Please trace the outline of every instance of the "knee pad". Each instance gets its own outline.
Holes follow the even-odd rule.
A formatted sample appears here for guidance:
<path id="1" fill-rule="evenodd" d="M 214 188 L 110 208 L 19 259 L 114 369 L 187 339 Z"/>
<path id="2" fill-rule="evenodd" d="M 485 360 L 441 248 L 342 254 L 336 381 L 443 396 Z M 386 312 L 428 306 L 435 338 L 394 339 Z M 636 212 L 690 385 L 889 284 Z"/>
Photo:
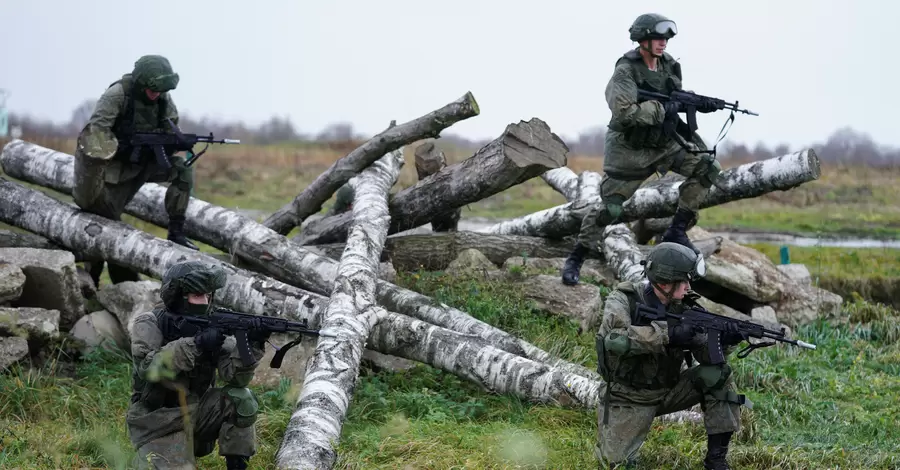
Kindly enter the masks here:
<path id="1" fill-rule="evenodd" d="M 702 163 L 698 165 L 697 178 L 703 188 L 710 188 L 719 177 L 721 172 L 721 166 L 718 161 L 711 157 L 707 156 Z"/>
<path id="2" fill-rule="evenodd" d="M 259 408 L 258 402 L 251 390 L 245 387 L 237 387 L 227 386 L 223 389 L 234 406 L 234 414 L 231 422 L 237 427 L 242 428 L 249 427 L 255 423 L 257 419 Z"/>
<path id="3" fill-rule="evenodd" d="M 598 218 L 598 224 L 604 226 L 610 225 L 616 222 L 622 214 L 623 208 L 624 198 L 618 195 L 611 195 L 603 199 L 604 208 Z"/>
<path id="4" fill-rule="evenodd" d="M 728 363 L 719 365 L 701 365 L 697 366 L 697 373 L 694 379 L 694 384 L 697 389 L 703 393 L 707 393 L 712 390 L 717 390 L 722 388 L 730 376 L 732 371 Z"/>

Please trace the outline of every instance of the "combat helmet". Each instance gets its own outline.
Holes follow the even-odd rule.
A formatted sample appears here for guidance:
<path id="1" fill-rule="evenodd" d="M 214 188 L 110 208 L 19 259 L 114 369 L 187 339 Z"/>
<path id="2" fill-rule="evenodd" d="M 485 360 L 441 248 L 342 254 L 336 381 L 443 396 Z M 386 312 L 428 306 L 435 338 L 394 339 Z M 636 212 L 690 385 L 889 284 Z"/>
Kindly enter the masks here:
<path id="1" fill-rule="evenodd" d="M 173 71 L 171 64 L 165 57 L 158 55 L 146 55 L 139 58 L 135 63 L 132 73 L 132 77 L 139 86 L 160 93 L 167 92 L 176 88 L 179 81 L 179 75 Z"/>
<path id="2" fill-rule="evenodd" d="M 179 313 L 206 314 L 212 309 L 212 302 L 203 306 L 203 311 L 194 310 L 187 302 L 187 293 L 207 293 L 214 295 L 215 291 L 225 286 L 227 274 L 221 267 L 196 261 L 184 261 L 173 265 L 167 269 L 162 278 L 160 297 L 168 310 Z"/>
<path id="3" fill-rule="evenodd" d="M 642 261 L 645 273 L 652 284 L 671 284 L 683 281 L 692 281 L 703 277 L 706 273 L 706 265 L 703 256 L 696 253 L 690 248 L 674 242 L 662 242 L 652 248 L 646 260 Z"/>
<path id="4" fill-rule="evenodd" d="M 629 29 L 630 37 L 632 41 L 639 42 L 648 39 L 672 39 L 677 33 L 677 27 L 674 21 L 662 15 L 654 13 L 649 13 L 638 16 Z"/>

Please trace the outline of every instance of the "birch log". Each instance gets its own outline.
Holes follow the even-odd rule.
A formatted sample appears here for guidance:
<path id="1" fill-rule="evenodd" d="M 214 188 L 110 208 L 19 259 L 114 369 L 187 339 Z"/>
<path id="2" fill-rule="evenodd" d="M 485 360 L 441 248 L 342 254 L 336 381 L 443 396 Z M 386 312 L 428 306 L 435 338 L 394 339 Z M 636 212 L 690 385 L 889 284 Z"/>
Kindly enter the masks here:
<path id="1" fill-rule="evenodd" d="M 357 381 L 362 353 L 371 331 L 384 311 L 376 305 L 375 293 L 380 254 L 383 248 L 390 219 L 387 202 L 390 189 L 396 181 L 404 162 L 402 151 L 395 151 L 386 155 L 349 182 L 354 191 L 352 210 L 353 219 L 346 247 L 343 253 L 322 323 L 322 329 L 333 332 L 338 336 L 320 338 L 308 366 L 296 409 L 289 421 L 276 457 L 278 468 L 331 468 L 336 458 L 335 447 L 339 441 L 343 422 Z"/>
<path id="2" fill-rule="evenodd" d="M 819 160 L 813 149 L 806 150 L 742 165 L 724 170 L 720 184 L 724 191 L 713 186 L 700 207 L 705 208 L 738 200 L 757 197 L 776 190 L 787 190 L 818 178 L 820 174 Z M 534 236 L 552 238 L 559 238 L 577 233 L 580 228 L 581 220 L 590 206 L 600 202 L 600 197 L 596 197 L 575 201 L 511 220 L 502 222 L 481 231 L 488 233 Z M 674 215 L 677 205 L 680 182 L 666 181 L 647 185 L 638 189 L 634 195 L 624 203 L 621 221 L 627 222 L 645 218 L 660 218 Z"/>
<path id="3" fill-rule="evenodd" d="M 281 281 L 307 289 L 322 295 L 328 295 L 332 290 L 338 263 L 333 260 L 309 251 L 262 225 L 235 212 L 191 197 L 186 212 L 185 231 L 190 237 L 237 256 L 249 265 Z M 559 359 L 527 342 L 453 308 L 413 291 L 379 280 L 377 286 L 378 302 L 388 310 L 397 312 L 462 333 L 477 335 L 488 340 L 499 349 L 594 379 L 599 378 L 599 374 L 582 366 Z M 73 156 L 19 140 L 15 140 L 5 146 L 0 157 L 4 172 L 13 177 L 70 194 L 73 183 Z M 125 213 L 165 228 L 168 218 L 163 204 L 166 188 L 156 183 L 146 183 L 126 207 Z"/>
<path id="4" fill-rule="evenodd" d="M 289 203 L 268 217 L 262 224 L 282 235 L 286 235 L 307 217 L 319 211 L 324 203 L 345 183 L 384 155 L 419 140 L 431 137 L 438 137 L 440 132 L 458 122 L 479 115 L 479 108 L 475 99 L 470 91 L 465 95 L 437 110 L 413 120 L 387 129 L 372 138 L 346 156 L 338 160 Z"/>
<path id="5" fill-rule="evenodd" d="M 622 223 L 606 226 L 603 233 L 603 241 L 602 248 L 607 264 L 615 274 L 617 279 L 623 282 L 636 282 L 644 277 L 644 267 L 640 263 L 646 256 L 641 251 L 635 241 L 634 234 L 626 225 Z"/>
<path id="6" fill-rule="evenodd" d="M 0 221 L 33 232 L 67 249 L 81 251 L 94 258 L 102 258 L 159 279 L 168 267 L 175 263 L 187 260 L 197 260 L 223 267 L 228 274 L 226 286 L 216 292 L 216 303 L 239 311 L 308 321 L 310 328 L 319 329 L 328 298 L 277 281 L 265 276 L 241 270 L 204 254 L 153 236 L 123 223 L 85 212 L 0 176 Z M 375 311 L 385 320 L 374 326 L 369 337 L 369 347 L 383 353 L 423 362 L 453 373 L 460 372 L 463 378 L 479 377 L 477 382 L 491 392 L 514 394 L 530 402 L 544 403 L 553 402 L 579 407 L 596 407 L 596 381 L 502 351 L 479 356 L 481 363 L 469 364 L 470 355 L 455 354 L 460 351 L 481 349 L 481 345 L 493 345 L 491 340 L 438 327 L 393 312 Z M 323 328 L 320 333 L 327 338 L 332 332 Z"/>
<path id="7" fill-rule="evenodd" d="M 539 175 L 549 170 L 565 166 L 568 150 L 564 142 L 550 130 L 549 126 L 538 118 L 508 125 L 502 135 L 483 147 L 471 157 L 457 164 L 448 167 L 408 188 L 400 191 L 393 196 L 389 204 L 391 217 L 390 233 L 402 232 L 428 223 L 434 216 L 486 198 Z M 351 217 L 347 212 L 318 220 L 307 225 L 297 240 L 304 245 L 331 243 L 345 240 Z"/>
<path id="8" fill-rule="evenodd" d="M 598 173 L 590 171 L 584 171 L 579 175 L 567 167 L 556 168 L 541 175 L 545 182 L 565 197 L 567 201 L 571 201 L 590 198 L 599 196 L 599 185 L 603 177 Z"/>

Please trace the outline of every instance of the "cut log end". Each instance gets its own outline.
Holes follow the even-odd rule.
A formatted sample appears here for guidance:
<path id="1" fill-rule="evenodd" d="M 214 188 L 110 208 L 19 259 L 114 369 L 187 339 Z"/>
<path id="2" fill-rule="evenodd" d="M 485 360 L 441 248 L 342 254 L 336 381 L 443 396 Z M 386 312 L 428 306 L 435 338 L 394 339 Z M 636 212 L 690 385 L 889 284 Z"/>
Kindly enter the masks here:
<path id="1" fill-rule="evenodd" d="M 508 138 L 503 139 L 504 153 L 510 161 L 523 168 L 535 165 L 541 165 L 551 169 L 565 167 L 567 163 L 567 156 L 569 149 L 565 143 L 555 134 L 551 131 L 549 126 L 539 118 L 534 118 L 530 120 L 508 125 L 504 133 Z"/>

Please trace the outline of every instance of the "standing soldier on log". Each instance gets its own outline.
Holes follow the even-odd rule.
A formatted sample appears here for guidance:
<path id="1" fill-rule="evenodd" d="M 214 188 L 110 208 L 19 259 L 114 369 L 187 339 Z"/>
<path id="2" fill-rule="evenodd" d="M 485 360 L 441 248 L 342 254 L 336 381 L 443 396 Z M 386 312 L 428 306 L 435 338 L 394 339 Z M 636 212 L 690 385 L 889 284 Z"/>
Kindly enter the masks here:
<path id="1" fill-rule="evenodd" d="M 643 14 L 638 17 L 629 29 L 631 40 L 638 42 L 640 46 L 625 53 L 616 63 L 614 72 L 606 88 L 606 99 L 612 114 L 605 142 L 604 173 L 600 186 L 601 204 L 586 208 L 575 248 L 565 262 L 561 279 L 565 285 L 578 284 L 580 270 L 586 254 L 601 240 L 604 226 L 615 224 L 621 214 L 624 202 L 630 198 L 647 178 L 657 172 L 673 171 L 686 177 L 679 187 L 678 207 L 671 224 L 663 235 L 663 240 L 678 243 L 694 249 L 686 234 L 689 225 L 696 223 L 699 207 L 722 168 L 711 154 L 700 154 L 708 148 L 698 134 L 685 132 L 685 125 L 677 115 L 683 111 L 681 103 L 675 101 L 641 100 L 638 96 L 638 89 L 667 95 L 682 88 L 681 66 L 665 50 L 668 41 L 676 35 L 677 28 L 674 22 L 659 14 Z M 672 135 L 675 130 L 690 137 L 684 148 Z M 718 109 L 711 103 L 705 103 L 696 110 L 707 114 Z"/>
<path id="2" fill-rule="evenodd" d="M 665 241 L 653 248 L 643 263 L 647 279 L 618 284 L 605 301 L 601 324 L 596 335 L 598 370 L 606 381 L 599 390 L 598 433 L 595 453 L 599 460 L 613 466 L 621 464 L 627 468 L 636 464 L 639 451 L 656 416 L 687 409 L 701 403 L 707 436 L 707 453 L 703 463 L 705 469 L 729 470 L 726 458 L 731 436 L 740 429 L 740 405 L 753 406 L 747 399 L 734 391 L 732 368 L 727 362 L 713 363 L 705 332 L 695 325 L 671 320 L 644 321 L 638 313 L 639 304 L 676 313 L 685 307 L 699 308 L 690 289 L 690 281 L 703 276 L 705 270 L 704 259 L 685 246 Z M 717 345 L 725 357 L 732 347 L 748 338 L 738 329 L 727 329 L 721 336 Z M 686 359 L 689 367 L 682 371 Z M 700 365 L 693 366 L 694 358 Z"/>
<path id="3" fill-rule="evenodd" d="M 185 213 L 193 184 L 193 170 L 187 166 L 183 156 L 168 156 L 172 168 L 160 168 L 152 149 L 148 147 L 140 148 L 136 162 L 130 158 L 132 154 L 131 137 L 137 132 L 171 132 L 167 119 L 177 126 L 178 111 L 169 93 L 178 86 L 179 78 L 166 58 L 158 55 L 146 55 L 137 60 L 131 73 L 111 84 L 99 99 L 89 121 L 79 134 L 74 155 L 74 178 L 73 199 L 80 209 L 119 221 L 125 207 L 145 182 L 170 182 L 165 199 L 165 207 L 169 217 L 167 239 L 192 249 L 198 249 L 184 234 Z M 109 262 L 109 275 L 113 283 L 140 280 L 137 273 Z M 85 262 L 85 267 L 97 285 L 103 269 L 103 260 Z"/>
<path id="4" fill-rule="evenodd" d="M 219 454 L 225 457 L 227 469 L 246 469 L 250 458 L 257 452 L 255 423 L 259 406 L 257 400 L 248 386 L 264 353 L 264 344 L 270 333 L 265 329 L 251 330 L 248 335 L 252 364 L 245 367 L 233 336 L 226 336 L 219 327 L 212 326 L 194 331 L 179 325 L 179 316 L 204 316 L 211 312 L 214 293 L 226 284 L 226 272 L 220 268 L 195 261 L 176 263 L 164 273 L 160 293 L 163 305 L 135 317 L 131 345 L 134 367 L 131 403 L 126 415 L 129 437 L 137 450 L 138 468 L 195 468 L 195 458 L 207 455 L 213 451 L 218 440 Z M 217 372 L 225 386 L 215 388 Z"/>

